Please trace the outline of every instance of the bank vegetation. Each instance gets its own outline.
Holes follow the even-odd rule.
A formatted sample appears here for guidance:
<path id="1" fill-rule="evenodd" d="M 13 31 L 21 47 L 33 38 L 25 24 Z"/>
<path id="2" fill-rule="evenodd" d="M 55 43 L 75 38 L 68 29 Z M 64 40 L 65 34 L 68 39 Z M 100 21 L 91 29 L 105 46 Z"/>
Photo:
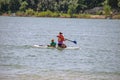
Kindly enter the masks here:
<path id="1" fill-rule="evenodd" d="M 120 0 L 0 0 L 0 15 L 9 16 L 26 16 L 43 17 L 56 17 L 73 18 L 111 18 L 120 19 Z"/>

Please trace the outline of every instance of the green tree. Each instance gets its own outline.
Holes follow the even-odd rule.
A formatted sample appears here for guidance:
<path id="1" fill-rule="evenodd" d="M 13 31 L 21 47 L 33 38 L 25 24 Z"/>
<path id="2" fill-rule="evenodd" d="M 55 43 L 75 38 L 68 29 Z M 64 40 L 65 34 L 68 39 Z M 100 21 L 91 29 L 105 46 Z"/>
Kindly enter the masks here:
<path id="1" fill-rule="evenodd" d="M 106 17 L 110 15 L 111 13 L 111 8 L 108 4 L 108 0 L 105 0 L 104 3 L 104 9 L 105 15 Z"/>
<path id="2" fill-rule="evenodd" d="M 67 13 L 69 4 L 69 0 L 61 0 L 59 3 L 59 11 L 63 13 Z"/>
<path id="3" fill-rule="evenodd" d="M 15 12 L 19 10 L 20 5 L 20 1 L 18 0 L 10 0 L 9 6 L 8 6 L 10 11 L 13 12 Z"/>
<path id="4" fill-rule="evenodd" d="M 21 5 L 19 9 L 21 10 L 19 11 L 24 11 L 24 13 L 27 8 L 28 3 L 25 1 L 24 1 L 20 3 Z"/>
<path id="5" fill-rule="evenodd" d="M 0 0 L 0 11 L 3 12 L 8 12 L 9 11 L 9 7 L 8 6 L 10 2 L 10 0 Z"/>
<path id="6" fill-rule="evenodd" d="M 118 4 L 117 4 L 120 9 L 120 0 L 118 0 Z"/>
<path id="7" fill-rule="evenodd" d="M 67 13 L 70 14 L 71 17 L 73 17 L 73 15 L 77 10 L 76 11 L 78 4 L 77 5 L 78 1 L 79 0 L 71 0 L 69 6 L 68 5 L 68 9 Z"/>
<path id="8" fill-rule="evenodd" d="M 27 7 L 33 9 L 33 10 L 37 10 L 37 6 L 39 2 L 40 1 L 42 0 L 24 0 L 28 3 Z"/>
<path id="9" fill-rule="evenodd" d="M 89 9 L 103 5 L 102 4 L 102 2 L 106 1 L 104 0 L 84 0 L 84 4 L 88 7 L 86 8 Z"/>
<path id="10" fill-rule="evenodd" d="M 118 1 L 120 0 L 108 0 L 108 4 L 112 7 L 110 8 L 118 8 Z"/>
<path id="11" fill-rule="evenodd" d="M 84 12 L 84 11 L 87 7 L 88 6 L 84 4 L 85 0 L 78 0 L 78 2 L 77 11 L 75 12 L 80 13 Z"/>

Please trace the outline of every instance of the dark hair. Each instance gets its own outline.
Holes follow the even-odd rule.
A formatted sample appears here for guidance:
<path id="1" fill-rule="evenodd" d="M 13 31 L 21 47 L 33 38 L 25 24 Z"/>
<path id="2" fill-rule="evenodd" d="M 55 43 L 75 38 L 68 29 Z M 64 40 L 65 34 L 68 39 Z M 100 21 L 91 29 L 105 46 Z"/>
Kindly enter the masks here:
<path id="1" fill-rule="evenodd" d="M 59 34 L 64 34 L 61 32 L 59 32 Z"/>

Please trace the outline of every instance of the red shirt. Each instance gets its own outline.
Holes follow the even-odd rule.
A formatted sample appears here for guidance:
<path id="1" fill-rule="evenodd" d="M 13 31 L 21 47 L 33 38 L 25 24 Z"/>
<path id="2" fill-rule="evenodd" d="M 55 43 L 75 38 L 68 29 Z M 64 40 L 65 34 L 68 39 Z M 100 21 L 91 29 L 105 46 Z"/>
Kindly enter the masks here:
<path id="1" fill-rule="evenodd" d="M 63 35 L 61 34 L 57 36 L 58 38 L 58 42 L 63 42 L 65 40 Z"/>

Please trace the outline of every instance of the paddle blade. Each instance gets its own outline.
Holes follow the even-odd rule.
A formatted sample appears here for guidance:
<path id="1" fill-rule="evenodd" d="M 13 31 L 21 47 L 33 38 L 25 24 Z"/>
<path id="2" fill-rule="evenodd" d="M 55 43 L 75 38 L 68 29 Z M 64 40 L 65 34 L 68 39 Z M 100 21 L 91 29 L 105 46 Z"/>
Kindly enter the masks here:
<path id="1" fill-rule="evenodd" d="M 76 44 L 78 43 L 75 41 L 71 41 Z"/>

